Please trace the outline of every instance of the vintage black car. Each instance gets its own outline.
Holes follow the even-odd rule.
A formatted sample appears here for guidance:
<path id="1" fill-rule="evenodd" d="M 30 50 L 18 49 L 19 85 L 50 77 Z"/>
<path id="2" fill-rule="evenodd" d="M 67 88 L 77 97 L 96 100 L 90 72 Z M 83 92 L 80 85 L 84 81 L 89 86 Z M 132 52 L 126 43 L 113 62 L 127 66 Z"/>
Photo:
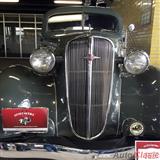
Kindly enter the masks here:
<path id="1" fill-rule="evenodd" d="M 119 153 L 122 153 L 120 159 L 134 159 L 134 144 L 135 140 L 155 140 L 160 138 L 160 74 L 159 70 L 154 67 L 149 65 L 149 56 L 144 50 L 130 50 L 126 48 L 125 32 L 123 28 L 123 23 L 121 17 L 110 8 L 90 7 L 78 7 L 57 8 L 47 13 L 44 19 L 43 33 L 43 39 L 41 47 L 33 52 L 30 57 L 30 67 L 26 65 L 16 65 L 8 66 L 0 75 L 0 105 L 1 109 L 0 130 L 0 155 L 4 158 L 30 158 L 55 159 L 59 160 L 68 159 L 116 159 Z M 30 112 L 35 108 L 43 110 L 47 108 L 48 112 L 47 116 L 47 126 L 43 131 L 38 127 L 32 126 L 30 122 L 35 121 Z M 10 113 L 20 108 L 21 113 L 13 114 Z M 18 119 L 15 125 L 14 119 L 19 115 L 24 118 Z M 41 115 L 37 122 L 46 118 Z M 6 128 L 6 123 L 14 125 Z"/>

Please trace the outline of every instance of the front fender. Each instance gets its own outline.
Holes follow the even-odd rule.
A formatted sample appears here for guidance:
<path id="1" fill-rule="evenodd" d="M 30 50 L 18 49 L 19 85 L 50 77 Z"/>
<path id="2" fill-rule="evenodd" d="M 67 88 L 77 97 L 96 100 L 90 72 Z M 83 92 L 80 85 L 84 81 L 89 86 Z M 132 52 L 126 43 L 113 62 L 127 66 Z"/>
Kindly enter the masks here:
<path id="1" fill-rule="evenodd" d="M 134 119 L 143 123 L 145 128 L 144 135 L 149 136 L 160 136 L 160 130 L 159 126 L 160 122 L 160 76 L 160 70 L 156 69 L 156 68 L 151 66 L 146 72 L 140 75 L 134 76 L 123 77 L 122 82 L 122 93 L 121 114 L 121 120 L 122 126 L 126 120 L 129 119 Z"/>
<path id="2" fill-rule="evenodd" d="M 0 109 L 3 108 L 11 108 L 18 107 L 18 106 L 23 100 L 27 99 L 30 101 L 31 107 L 45 107 L 49 108 L 49 111 L 50 119 L 55 125 L 55 131 L 56 129 L 56 96 L 54 78 L 52 75 L 45 75 L 43 76 L 36 73 L 30 68 L 25 66 L 17 65 L 6 68 L 5 71 L 4 69 L 0 75 Z M 2 127 L 1 130 L 2 132 Z"/>

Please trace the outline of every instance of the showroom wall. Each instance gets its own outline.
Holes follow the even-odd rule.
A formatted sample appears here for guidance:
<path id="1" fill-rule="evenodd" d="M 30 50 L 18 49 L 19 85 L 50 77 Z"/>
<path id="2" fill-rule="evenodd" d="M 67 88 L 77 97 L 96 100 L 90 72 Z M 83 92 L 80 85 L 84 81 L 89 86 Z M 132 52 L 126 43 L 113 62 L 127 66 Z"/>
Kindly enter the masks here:
<path id="1" fill-rule="evenodd" d="M 121 0 L 121 1 L 113 3 L 113 7 L 123 18 L 123 20 L 126 28 L 129 24 L 135 24 L 136 29 L 135 30 L 134 32 L 130 33 L 128 31 L 128 36 L 129 44 L 128 44 L 131 49 L 134 48 L 143 49 L 149 53 L 150 53 L 151 40 L 152 32 L 153 13 L 153 9 L 154 5 L 152 4 L 152 0 L 133 0 L 135 1 L 127 0 Z"/>
<path id="2" fill-rule="evenodd" d="M 155 3 L 154 18 L 153 24 L 152 35 L 151 52 L 150 53 L 151 64 L 158 67 L 159 69 L 160 67 L 160 0 L 156 0 Z"/>

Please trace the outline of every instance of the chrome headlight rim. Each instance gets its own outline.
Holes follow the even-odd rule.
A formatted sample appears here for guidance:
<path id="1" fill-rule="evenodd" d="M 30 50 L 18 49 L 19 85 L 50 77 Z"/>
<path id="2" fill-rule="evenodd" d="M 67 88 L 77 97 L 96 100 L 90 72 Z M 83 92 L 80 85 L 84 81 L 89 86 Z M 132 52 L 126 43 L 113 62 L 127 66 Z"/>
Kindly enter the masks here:
<path id="1" fill-rule="evenodd" d="M 124 57 L 124 66 L 127 72 L 134 75 L 138 75 L 144 73 L 148 68 L 150 64 L 150 62 L 149 55 L 147 54 L 148 53 L 142 50 L 136 50 L 138 51 L 133 51 L 129 53 L 129 54 Z M 129 56 L 136 55 L 137 54 L 141 54 L 146 57 L 146 62 L 147 62 L 144 69 L 140 72 L 134 73 L 136 72 L 132 72 L 127 68 L 126 63 L 128 60 Z"/>
<path id="2" fill-rule="evenodd" d="M 49 73 L 54 67 L 56 62 L 56 60 L 55 56 L 51 50 L 47 47 L 41 47 L 39 48 L 34 50 L 30 56 L 30 57 L 29 61 L 32 68 L 37 72 L 43 74 Z M 38 62 L 39 60 L 39 64 L 36 66 L 34 63 L 34 61 L 36 58 Z M 48 58 L 48 60 L 51 59 L 47 64 L 46 62 Z M 38 66 L 39 65 L 39 68 Z"/>

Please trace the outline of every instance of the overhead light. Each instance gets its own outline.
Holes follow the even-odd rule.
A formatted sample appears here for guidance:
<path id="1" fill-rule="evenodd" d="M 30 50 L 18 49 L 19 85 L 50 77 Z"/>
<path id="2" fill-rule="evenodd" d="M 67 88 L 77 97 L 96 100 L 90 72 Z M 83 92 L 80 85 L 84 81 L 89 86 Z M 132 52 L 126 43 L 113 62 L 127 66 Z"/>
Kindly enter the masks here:
<path id="1" fill-rule="evenodd" d="M 82 19 L 82 14 L 77 14 L 75 15 L 66 15 L 54 16 L 50 18 L 49 17 L 48 23 L 55 23 L 66 22 L 81 21 Z"/>
<path id="2" fill-rule="evenodd" d="M 80 26 L 77 26 L 73 27 L 73 30 L 93 30 L 93 28 L 85 26 L 85 27 Z"/>
<path id="3" fill-rule="evenodd" d="M 16 3 L 14 2 L 19 2 L 19 0 L 0 0 L 0 4 L 1 2 L 6 3 L 14 3 L 12 2 Z"/>
<path id="4" fill-rule="evenodd" d="M 16 27 L 16 31 L 22 31 L 23 32 L 25 30 L 36 30 L 34 29 L 38 30 L 42 30 L 42 28 L 38 28 L 30 27 L 21 27 L 23 28 Z"/>
<path id="5" fill-rule="evenodd" d="M 152 5 L 152 3 L 148 2 L 146 2 L 141 5 L 145 6 Z"/>
<path id="6" fill-rule="evenodd" d="M 55 0 L 54 3 L 57 4 L 82 4 L 82 1 L 78 1 L 74 0 L 75 1 L 65 0 L 60 1 L 62 0 Z"/>
<path id="7" fill-rule="evenodd" d="M 42 28 L 38 28 L 28 27 L 24 27 L 21 29 L 28 30 L 36 30 L 34 29 L 38 30 L 42 30 Z"/>

